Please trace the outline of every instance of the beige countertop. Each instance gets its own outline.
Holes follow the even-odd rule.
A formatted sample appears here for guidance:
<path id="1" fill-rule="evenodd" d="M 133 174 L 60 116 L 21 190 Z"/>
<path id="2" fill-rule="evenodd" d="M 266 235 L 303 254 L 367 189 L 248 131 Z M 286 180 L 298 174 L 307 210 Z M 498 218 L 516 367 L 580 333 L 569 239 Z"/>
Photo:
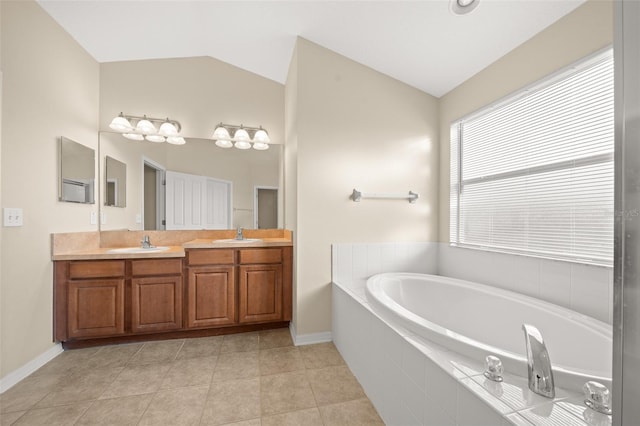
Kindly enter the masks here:
<path id="1" fill-rule="evenodd" d="M 121 259 L 173 258 L 178 258 L 185 257 L 185 249 L 222 248 L 232 248 L 271 247 L 292 246 L 292 239 L 284 238 L 263 238 L 258 241 L 253 240 L 241 241 L 224 241 L 207 238 L 200 238 L 185 243 L 181 245 L 169 246 L 167 250 L 160 251 L 125 253 L 114 253 L 112 250 L 125 247 L 111 247 L 93 248 L 56 254 L 52 255 L 52 260 L 56 261 L 69 260 L 98 260 Z"/>

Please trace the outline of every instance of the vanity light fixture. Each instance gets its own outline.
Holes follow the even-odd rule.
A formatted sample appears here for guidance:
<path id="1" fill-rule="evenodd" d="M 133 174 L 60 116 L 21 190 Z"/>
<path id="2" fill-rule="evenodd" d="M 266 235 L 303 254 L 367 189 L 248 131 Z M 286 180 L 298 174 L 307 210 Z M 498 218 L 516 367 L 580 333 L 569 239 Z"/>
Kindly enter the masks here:
<path id="1" fill-rule="evenodd" d="M 134 116 L 121 114 L 114 118 L 109 126 L 111 129 L 120 133 L 126 138 L 131 140 L 140 141 L 145 139 L 151 142 L 160 143 L 166 142 L 177 145 L 181 145 L 186 143 L 185 139 L 179 135 L 181 128 L 180 123 L 176 120 L 153 118 L 145 116 Z"/>
<path id="2" fill-rule="evenodd" d="M 252 147 L 257 150 L 265 150 L 269 148 L 270 139 L 266 130 L 261 127 L 246 127 L 243 125 L 233 125 L 218 123 L 212 137 L 215 141 L 216 145 L 222 148 L 230 148 L 234 146 L 239 149 L 246 150 Z"/>

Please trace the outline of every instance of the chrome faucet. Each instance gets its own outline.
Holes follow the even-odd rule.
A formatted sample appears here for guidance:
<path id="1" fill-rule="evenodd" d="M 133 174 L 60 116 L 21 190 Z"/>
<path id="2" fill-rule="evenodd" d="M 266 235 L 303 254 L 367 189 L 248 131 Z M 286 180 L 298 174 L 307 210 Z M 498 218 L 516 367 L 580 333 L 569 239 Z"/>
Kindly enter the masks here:
<path id="1" fill-rule="evenodd" d="M 236 236 L 236 240 L 244 240 L 243 229 L 244 228 L 238 227 L 237 230 Z"/>
<path id="2" fill-rule="evenodd" d="M 150 238 L 148 235 L 144 235 L 143 238 L 142 242 L 141 240 L 142 248 L 152 248 L 151 241 L 150 243 Z"/>
<path id="3" fill-rule="evenodd" d="M 551 366 L 550 358 L 541 334 L 537 328 L 528 324 L 523 324 L 522 327 L 525 335 L 528 369 L 528 386 L 533 392 L 548 398 L 555 398 L 555 392 L 553 374 Z"/>

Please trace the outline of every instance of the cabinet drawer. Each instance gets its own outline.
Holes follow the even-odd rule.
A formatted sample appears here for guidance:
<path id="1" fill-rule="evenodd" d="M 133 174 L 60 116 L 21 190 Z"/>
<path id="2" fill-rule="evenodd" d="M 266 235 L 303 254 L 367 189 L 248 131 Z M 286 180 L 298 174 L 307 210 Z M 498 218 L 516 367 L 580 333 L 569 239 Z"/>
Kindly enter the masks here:
<path id="1" fill-rule="evenodd" d="M 159 275 L 182 274 L 182 259 L 154 259 L 152 260 L 133 260 L 131 263 L 133 276 L 154 275 Z"/>
<path id="2" fill-rule="evenodd" d="M 69 262 L 69 278 L 74 279 L 110 277 L 125 276 L 125 266 L 124 261 L 118 260 L 112 261 L 87 261 Z"/>
<path id="3" fill-rule="evenodd" d="M 254 264 L 277 263 L 282 263 L 282 250 L 278 248 L 279 249 L 246 249 L 240 250 L 239 255 L 239 264 Z"/>
<path id="4" fill-rule="evenodd" d="M 200 265 L 223 264 L 234 264 L 234 249 L 212 249 L 210 250 L 206 249 L 204 250 L 191 250 L 187 251 L 187 259 L 188 265 Z"/>

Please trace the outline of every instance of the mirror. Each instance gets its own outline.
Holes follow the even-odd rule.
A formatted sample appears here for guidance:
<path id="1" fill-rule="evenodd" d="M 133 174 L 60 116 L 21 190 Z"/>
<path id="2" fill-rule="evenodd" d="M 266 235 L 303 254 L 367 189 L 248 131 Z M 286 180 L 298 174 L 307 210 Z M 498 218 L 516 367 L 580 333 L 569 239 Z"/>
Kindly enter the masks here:
<path id="1" fill-rule="evenodd" d="M 126 164 L 123 163 L 109 156 L 105 156 L 105 170 L 106 178 L 104 182 L 105 186 L 105 206 L 126 207 Z"/>
<path id="2" fill-rule="evenodd" d="M 78 143 L 65 137 L 61 137 L 59 143 L 59 177 L 58 182 L 59 192 L 59 201 L 92 204 L 95 202 L 94 192 L 95 184 L 95 150 Z"/>
<path id="3" fill-rule="evenodd" d="M 220 229 L 282 227 L 282 145 L 273 144 L 266 151 L 219 148 L 212 140 L 185 137 L 187 144 L 181 145 L 128 140 L 118 133 L 101 132 L 99 136 L 99 156 L 106 162 L 117 157 L 125 170 L 126 188 L 122 207 L 118 208 L 107 198 L 111 196 L 106 188 L 100 192 L 102 215 L 101 230 L 123 230 Z M 108 186 L 109 178 L 109 162 L 99 181 Z M 264 220 L 266 208 L 270 210 L 269 220 Z M 260 200 L 267 196 L 271 197 L 271 201 Z M 263 188 L 271 189 L 268 194 Z"/>

